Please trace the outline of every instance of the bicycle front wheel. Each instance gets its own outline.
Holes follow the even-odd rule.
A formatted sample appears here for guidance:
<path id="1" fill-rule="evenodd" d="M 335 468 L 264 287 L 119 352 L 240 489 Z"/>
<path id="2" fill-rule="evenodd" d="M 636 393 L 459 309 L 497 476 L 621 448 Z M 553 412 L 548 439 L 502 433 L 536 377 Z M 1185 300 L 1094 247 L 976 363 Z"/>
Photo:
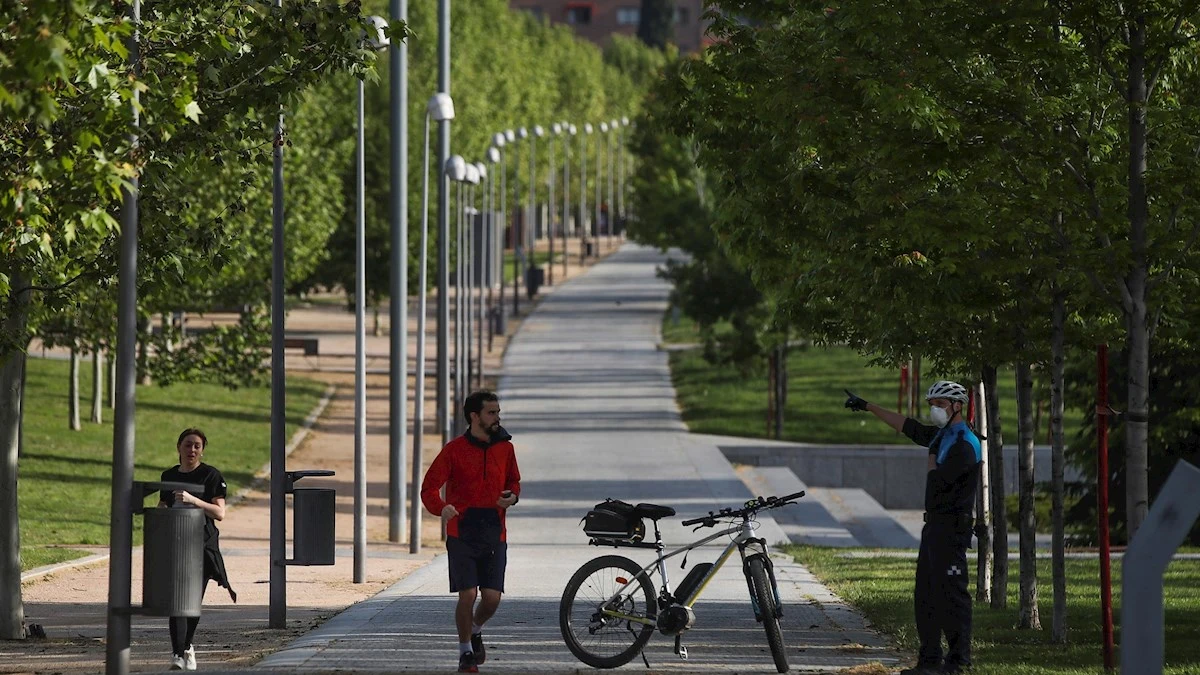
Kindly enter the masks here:
<path id="1" fill-rule="evenodd" d="M 583 565 L 568 582 L 560 602 L 559 616 L 561 633 L 568 648 L 583 663 L 598 668 L 614 668 L 628 663 L 642 650 L 653 634 L 657 613 L 653 584 L 637 563 L 625 557 L 610 555 L 596 558 Z"/>
<path id="2" fill-rule="evenodd" d="M 761 557 L 755 556 L 748 561 L 749 572 L 757 603 L 768 640 L 769 647 L 777 669 L 778 673 L 786 673 L 789 669 L 781 628 L 779 624 L 775 595 L 764 561 Z"/>

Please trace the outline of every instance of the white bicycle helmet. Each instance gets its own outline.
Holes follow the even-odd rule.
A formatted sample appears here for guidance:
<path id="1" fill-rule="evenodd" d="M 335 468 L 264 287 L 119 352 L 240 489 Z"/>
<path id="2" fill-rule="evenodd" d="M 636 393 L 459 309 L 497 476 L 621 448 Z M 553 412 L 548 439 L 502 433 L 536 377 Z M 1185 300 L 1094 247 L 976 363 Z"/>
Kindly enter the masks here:
<path id="1" fill-rule="evenodd" d="M 958 401 L 965 404 L 968 402 L 968 394 L 966 388 L 959 384 L 951 381 L 936 381 L 929 389 L 925 397 L 927 401 L 940 398 L 954 401 Z"/>

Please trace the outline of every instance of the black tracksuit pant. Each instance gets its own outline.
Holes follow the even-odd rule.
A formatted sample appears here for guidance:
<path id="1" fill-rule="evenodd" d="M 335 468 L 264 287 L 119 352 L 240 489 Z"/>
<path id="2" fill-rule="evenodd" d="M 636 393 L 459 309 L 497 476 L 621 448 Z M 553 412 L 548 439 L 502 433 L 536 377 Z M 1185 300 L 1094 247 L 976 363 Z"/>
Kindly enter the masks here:
<path id="1" fill-rule="evenodd" d="M 968 588 L 969 578 L 966 552 L 970 542 L 970 526 L 963 527 L 959 524 L 930 522 L 925 524 L 922 533 L 918 558 L 914 594 L 916 627 L 920 643 L 919 663 L 929 665 L 941 665 L 943 656 L 941 638 L 944 633 L 948 646 L 945 663 L 965 666 L 971 663 L 970 652 L 972 601 Z"/>

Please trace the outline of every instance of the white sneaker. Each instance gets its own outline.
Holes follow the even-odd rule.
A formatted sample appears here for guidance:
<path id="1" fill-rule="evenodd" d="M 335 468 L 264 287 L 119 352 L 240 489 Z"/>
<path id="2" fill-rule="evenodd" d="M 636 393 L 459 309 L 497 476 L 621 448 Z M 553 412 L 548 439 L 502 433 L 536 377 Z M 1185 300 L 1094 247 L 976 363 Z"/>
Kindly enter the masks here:
<path id="1" fill-rule="evenodd" d="M 194 646 L 189 646 L 184 655 L 184 670 L 191 671 L 197 670 L 197 664 L 196 662 Z"/>
<path id="2" fill-rule="evenodd" d="M 170 670 L 185 670 L 185 657 L 177 655 L 173 653 L 171 657 L 171 665 Z"/>

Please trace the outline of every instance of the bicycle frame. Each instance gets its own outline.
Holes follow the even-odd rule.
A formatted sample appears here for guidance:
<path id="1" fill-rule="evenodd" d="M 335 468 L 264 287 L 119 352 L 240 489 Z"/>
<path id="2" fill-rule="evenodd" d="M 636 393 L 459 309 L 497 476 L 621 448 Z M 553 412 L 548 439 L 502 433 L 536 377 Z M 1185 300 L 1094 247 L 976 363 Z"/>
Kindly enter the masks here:
<path id="1" fill-rule="evenodd" d="M 678 598 L 676 604 L 691 608 L 712 579 L 730 558 L 734 550 L 738 550 L 744 566 L 747 558 L 745 550 L 748 546 L 758 546 L 760 550 L 751 555 L 766 555 L 766 540 L 754 536 L 754 529 L 749 518 L 743 518 L 742 522 L 664 554 L 665 549 L 657 523 L 655 523 L 655 543 L 654 547 L 657 552 L 656 560 L 642 568 L 638 575 L 616 590 L 613 597 L 620 597 L 630 587 L 637 583 L 638 576 L 644 575 L 652 577 L 656 567 L 661 578 L 660 595 L 669 597 L 672 593 L 666 565 L 667 560 L 678 555 L 687 553 L 719 538 L 734 533 L 738 534 L 724 549 L 712 566 L 686 598 Z M 605 615 L 636 623 L 654 626 L 658 623 L 655 617 L 646 618 L 627 615 L 604 607 L 600 611 Z"/>

